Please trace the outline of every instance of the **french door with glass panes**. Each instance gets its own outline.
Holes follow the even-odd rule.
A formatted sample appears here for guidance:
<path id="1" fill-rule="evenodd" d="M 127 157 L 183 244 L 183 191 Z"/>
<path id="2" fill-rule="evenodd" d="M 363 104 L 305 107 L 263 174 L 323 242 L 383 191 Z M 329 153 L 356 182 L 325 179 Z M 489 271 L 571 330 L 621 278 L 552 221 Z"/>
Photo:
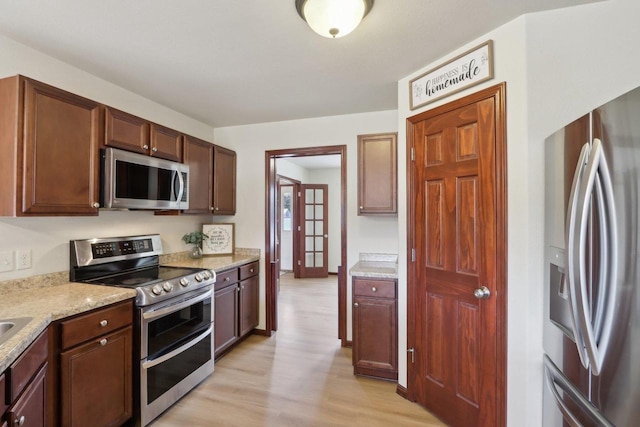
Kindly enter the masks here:
<path id="1" fill-rule="evenodd" d="M 328 276 L 328 250 L 327 246 L 328 240 L 328 221 L 327 217 L 328 185 L 324 184 L 300 184 L 298 216 L 299 222 L 297 237 L 299 251 L 297 262 L 299 275 L 294 276 L 301 278 L 319 278 Z"/>

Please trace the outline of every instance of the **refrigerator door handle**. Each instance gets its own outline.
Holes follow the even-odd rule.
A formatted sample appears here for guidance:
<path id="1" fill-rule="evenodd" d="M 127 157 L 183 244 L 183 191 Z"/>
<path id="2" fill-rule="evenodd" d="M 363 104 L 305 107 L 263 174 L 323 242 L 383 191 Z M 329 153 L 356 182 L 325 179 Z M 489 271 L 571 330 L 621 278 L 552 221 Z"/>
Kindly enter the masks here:
<path id="1" fill-rule="evenodd" d="M 557 387 L 560 387 L 564 395 L 569 397 L 581 410 L 600 426 L 605 427 L 614 427 L 614 425 L 608 420 L 589 402 L 580 393 L 553 363 L 546 354 L 544 360 L 545 382 L 552 395 L 557 406 L 567 423 L 573 427 L 583 427 L 583 425 L 567 405 L 566 400 L 561 397 Z"/>
<path id="2" fill-rule="evenodd" d="M 581 285 L 581 269 L 579 253 L 578 249 L 581 244 L 581 234 L 577 219 L 580 202 L 580 191 L 584 177 L 584 173 L 590 151 L 590 143 L 585 143 L 581 150 L 575 171 L 570 193 L 566 226 L 566 266 L 567 266 L 565 279 L 568 288 L 570 313 L 574 338 L 580 359 L 581 363 L 585 368 L 589 368 L 589 359 L 586 351 L 581 323 L 578 321 L 579 315 L 578 310 L 580 305 L 579 303 L 577 290 Z"/>
<path id="3" fill-rule="evenodd" d="M 579 236 L 578 252 L 572 255 L 578 258 L 580 280 L 575 287 L 579 328 L 582 332 L 586 352 L 590 361 L 592 373 L 596 376 L 600 374 L 611 334 L 614 308 L 613 304 L 616 287 L 617 253 L 617 235 L 615 209 L 610 175 L 600 140 L 596 138 L 592 144 L 591 151 L 585 173 L 586 178 L 582 182 L 579 195 L 579 213 L 576 226 Z M 595 194 L 599 225 L 600 259 L 598 285 L 600 289 L 596 308 L 595 329 L 591 314 L 591 303 L 586 280 L 586 238 L 590 209 L 590 202 Z"/>

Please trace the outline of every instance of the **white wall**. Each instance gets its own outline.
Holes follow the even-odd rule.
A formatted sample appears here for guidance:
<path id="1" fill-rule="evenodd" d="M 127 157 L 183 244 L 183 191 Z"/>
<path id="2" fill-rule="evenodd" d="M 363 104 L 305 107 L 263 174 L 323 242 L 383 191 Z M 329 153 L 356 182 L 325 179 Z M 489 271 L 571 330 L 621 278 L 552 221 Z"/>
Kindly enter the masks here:
<path id="1" fill-rule="evenodd" d="M 68 240 L 104 236 L 115 236 L 148 233 L 161 233 L 166 254 L 188 249 L 181 241 L 182 234 L 200 228 L 202 223 L 213 221 L 211 216 L 160 217 L 148 212 L 101 212 L 98 217 L 0 218 L 0 250 L 31 249 L 33 265 L 31 269 L 0 273 L 0 281 L 51 272 L 68 271 L 69 265 Z M 213 129 L 208 126 L 135 94 L 4 37 L 0 36 L 0 77 L 22 74 L 86 97 L 118 108 L 206 140 L 212 140 Z"/>
<path id="2" fill-rule="evenodd" d="M 544 139 L 556 130 L 590 110 L 640 84 L 640 58 L 637 54 L 637 46 L 640 36 L 637 21 L 640 16 L 640 2 L 633 0 L 611 0 L 583 6 L 538 13 L 521 17 L 481 37 L 399 81 L 398 89 L 399 109 L 399 206 L 401 210 L 399 217 L 400 249 L 406 245 L 406 171 L 402 159 L 406 159 L 406 118 L 481 89 L 503 81 L 507 81 L 508 279 L 508 338 L 507 396 L 508 426 L 542 426 L 542 325 L 544 205 Z M 418 110 L 409 111 L 408 80 L 488 39 L 494 39 L 495 76 L 493 80 Z M 406 346 L 406 255 L 400 251 L 400 384 L 406 385 L 406 368 L 404 353 Z"/>
<path id="3" fill-rule="evenodd" d="M 328 168 L 324 169 L 308 169 L 308 181 L 302 183 L 315 184 L 328 184 L 328 241 L 327 245 L 328 253 L 328 271 L 331 273 L 337 273 L 338 267 L 341 263 L 341 236 L 340 213 L 341 202 L 340 193 L 340 168 Z"/>
<path id="4" fill-rule="evenodd" d="M 236 223 L 236 242 L 238 246 L 260 248 L 264 254 L 265 246 L 265 151 L 281 149 L 336 145 L 347 145 L 347 266 L 342 266 L 348 270 L 357 260 L 360 252 L 398 252 L 398 218 L 387 218 L 374 221 L 357 216 L 357 135 L 373 133 L 396 132 L 398 128 L 398 119 L 396 110 L 378 112 L 232 127 L 214 129 L 214 139 L 216 143 L 233 149 L 238 153 L 237 202 L 237 213 L 234 219 Z M 347 331 L 349 340 L 351 336 L 351 311 L 347 310 Z M 264 307 L 264 275 L 261 275 L 261 307 Z M 263 309 L 260 315 L 260 328 L 265 327 L 265 314 Z M 349 290 L 347 303 L 350 307 L 351 296 Z"/>

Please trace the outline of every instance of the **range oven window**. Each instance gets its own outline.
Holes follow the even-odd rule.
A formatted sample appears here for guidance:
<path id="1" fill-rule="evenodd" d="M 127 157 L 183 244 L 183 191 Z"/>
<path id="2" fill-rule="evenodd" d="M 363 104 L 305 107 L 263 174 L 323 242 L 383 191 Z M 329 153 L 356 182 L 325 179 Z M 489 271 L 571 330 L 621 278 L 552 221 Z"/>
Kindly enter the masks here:
<path id="1" fill-rule="evenodd" d="M 146 404 L 150 404 L 190 375 L 206 363 L 212 359 L 211 347 L 212 349 L 211 333 L 205 338 L 196 344 L 183 352 L 159 364 L 147 369 L 146 373 L 147 377 L 146 392 L 147 390 L 147 400 Z"/>
<path id="2" fill-rule="evenodd" d="M 177 311 L 162 316 L 149 322 L 148 327 L 147 346 L 147 359 L 153 359 L 160 355 L 168 352 L 183 345 L 204 329 L 208 328 L 212 321 L 211 314 L 211 298 L 206 299 L 195 303 Z"/>

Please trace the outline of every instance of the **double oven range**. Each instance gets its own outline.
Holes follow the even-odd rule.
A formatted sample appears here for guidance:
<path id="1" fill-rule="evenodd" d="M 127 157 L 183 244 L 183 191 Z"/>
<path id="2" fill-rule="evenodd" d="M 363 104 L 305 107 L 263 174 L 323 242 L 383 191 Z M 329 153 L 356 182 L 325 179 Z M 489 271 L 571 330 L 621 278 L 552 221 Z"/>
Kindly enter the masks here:
<path id="1" fill-rule="evenodd" d="M 216 278 L 215 271 L 190 268 L 159 266 L 159 256 L 162 252 L 162 244 L 159 234 L 127 237 L 74 240 L 70 242 L 71 271 L 69 280 L 100 285 L 127 287 L 137 290 L 134 337 L 134 394 L 135 422 L 137 426 L 145 426 L 214 371 L 213 345 L 213 284 Z"/>

